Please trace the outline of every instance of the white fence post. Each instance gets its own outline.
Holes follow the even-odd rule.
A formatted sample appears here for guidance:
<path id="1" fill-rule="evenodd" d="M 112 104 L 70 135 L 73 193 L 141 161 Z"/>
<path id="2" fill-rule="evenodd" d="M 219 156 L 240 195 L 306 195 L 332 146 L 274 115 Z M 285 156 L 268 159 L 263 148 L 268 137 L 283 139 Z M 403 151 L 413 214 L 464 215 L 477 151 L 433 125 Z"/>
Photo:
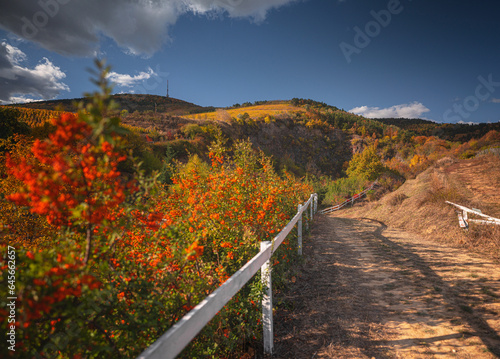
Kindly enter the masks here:
<path id="1" fill-rule="evenodd" d="M 307 208 L 304 209 L 305 219 L 305 228 L 307 233 L 309 230 L 309 222 L 310 220 L 309 215 L 307 211 Z"/>
<path id="2" fill-rule="evenodd" d="M 302 206 L 300 203 L 298 206 L 298 213 L 300 213 L 301 214 L 297 224 L 298 236 L 298 254 L 301 255 L 302 255 L 302 213 L 301 215 Z"/>
<path id="3" fill-rule="evenodd" d="M 272 354 L 273 350 L 273 313 L 272 294 L 272 290 L 271 269 L 270 260 L 268 260 L 261 266 L 261 280 L 263 285 L 265 289 L 262 301 L 262 312 L 264 351 L 265 353 Z M 261 251 L 265 250 L 265 249 L 271 242 L 267 241 L 263 241 L 261 244 Z"/>
<path id="4" fill-rule="evenodd" d="M 310 199 L 310 219 L 312 222 L 313 218 L 313 214 L 314 200 L 314 196 L 315 195 L 311 194 Z"/>

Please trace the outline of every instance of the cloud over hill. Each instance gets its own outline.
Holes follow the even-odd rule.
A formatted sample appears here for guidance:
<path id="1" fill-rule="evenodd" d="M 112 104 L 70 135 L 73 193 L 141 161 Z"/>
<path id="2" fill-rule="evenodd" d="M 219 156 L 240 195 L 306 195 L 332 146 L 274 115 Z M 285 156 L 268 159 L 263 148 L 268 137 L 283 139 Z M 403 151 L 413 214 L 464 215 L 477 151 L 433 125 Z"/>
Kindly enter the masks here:
<path id="1" fill-rule="evenodd" d="M 349 112 L 369 118 L 420 118 L 422 114 L 431 111 L 421 103 L 415 101 L 411 103 L 407 104 L 402 104 L 393 106 L 385 108 L 362 106 L 351 109 Z"/>
<path id="2" fill-rule="evenodd" d="M 69 87 L 61 81 L 67 76 L 59 67 L 54 65 L 49 59 L 45 58 L 41 61 L 33 68 L 27 67 L 25 64 L 27 58 L 24 52 L 15 47 L 1 41 L 0 46 L 0 80 L 2 84 L 0 87 L 0 102 L 26 102 L 30 101 L 32 97 L 39 97 L 45 99 L 50 99 L 55 97 L 62 91 L 69 91 Z"/>

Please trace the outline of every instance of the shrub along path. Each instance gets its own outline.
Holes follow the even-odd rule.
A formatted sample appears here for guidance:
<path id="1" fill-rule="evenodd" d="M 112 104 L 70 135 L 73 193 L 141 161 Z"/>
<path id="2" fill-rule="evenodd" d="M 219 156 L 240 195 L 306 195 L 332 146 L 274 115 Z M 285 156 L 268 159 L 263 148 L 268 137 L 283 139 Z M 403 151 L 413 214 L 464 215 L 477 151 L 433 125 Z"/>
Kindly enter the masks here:
<path id="1" fill-rule="evenodd" d="M 373 220 L 340 218 L 338 214 L 318 216 L 311 235 L 303 248 L 305 261 L 287 292 L 279 296 L 283 302 L 275 315 L 275 351 L 274 358 L 500 358 L 500 265 L 474 254 L 421 239 L 415 235 L 388 228 L 383 224 Z"/>

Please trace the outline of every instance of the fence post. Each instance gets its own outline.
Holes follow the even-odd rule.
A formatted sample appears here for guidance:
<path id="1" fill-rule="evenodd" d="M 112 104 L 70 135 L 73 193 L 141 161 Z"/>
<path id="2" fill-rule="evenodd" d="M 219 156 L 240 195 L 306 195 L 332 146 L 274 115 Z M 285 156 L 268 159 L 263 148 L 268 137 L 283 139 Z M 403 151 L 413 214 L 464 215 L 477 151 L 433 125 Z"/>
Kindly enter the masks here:
<path id="1" fill-rule="evenodd" d="M 297 224 L 298 238 L 298 254 L 301 255 L 302 255 L 302 213 L 301 215 L 302 206 L 300 203 L 298 206 L 298 213 L 300 213 L 300 216 Z"/>
<path id="2" fill-rule="evenodd" d="M 307 208 L 304 209 L 305 219 L 305 228 L 307 233 L 309 230 L 309 222 L 310 220 L 308 211 L 307 213 Z"/>
<path id="3" fill-rule="evenodd" d="M 314 200 L 314 196 L 315 195 L 311 194 L 310 199 L 311 199 L 310 204 L 310 219 L 312 222 L 313 218 L 313 214 Z"/>
<path id="4" fill-rule="evenodd" d="M 272 355 L 273 349 L 273 315 L 272 292 L 271 269 L 270 260 L 268 260 L 261 266 L 261 280 L 263 285 L 265 289 L 262 300 L 262 312 L 263 332 L 264 352 Z M 271 242 L 267 241 L 261 242 L 260 250 L 263 251 Z"/>

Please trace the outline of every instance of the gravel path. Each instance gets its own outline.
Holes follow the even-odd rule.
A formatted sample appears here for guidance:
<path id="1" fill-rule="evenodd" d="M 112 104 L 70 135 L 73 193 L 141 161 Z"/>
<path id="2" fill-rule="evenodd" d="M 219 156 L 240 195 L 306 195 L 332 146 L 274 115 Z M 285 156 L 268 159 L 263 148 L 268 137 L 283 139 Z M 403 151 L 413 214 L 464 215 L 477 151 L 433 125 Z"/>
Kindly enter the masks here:
<path id="1" fill-rule="evenodd" d="M 275 314 L 275 352 L 272 358 L 500 358 L 500 265 L 473 254 L 424 240 L 415 235 L 387 228 L 383 223 L 367 219 L 352 219 L 329 216 L 318 216 L 311 235 L 304 245 L 304 263 L 287 293 L 278 295 L 282 302 Z"/>

